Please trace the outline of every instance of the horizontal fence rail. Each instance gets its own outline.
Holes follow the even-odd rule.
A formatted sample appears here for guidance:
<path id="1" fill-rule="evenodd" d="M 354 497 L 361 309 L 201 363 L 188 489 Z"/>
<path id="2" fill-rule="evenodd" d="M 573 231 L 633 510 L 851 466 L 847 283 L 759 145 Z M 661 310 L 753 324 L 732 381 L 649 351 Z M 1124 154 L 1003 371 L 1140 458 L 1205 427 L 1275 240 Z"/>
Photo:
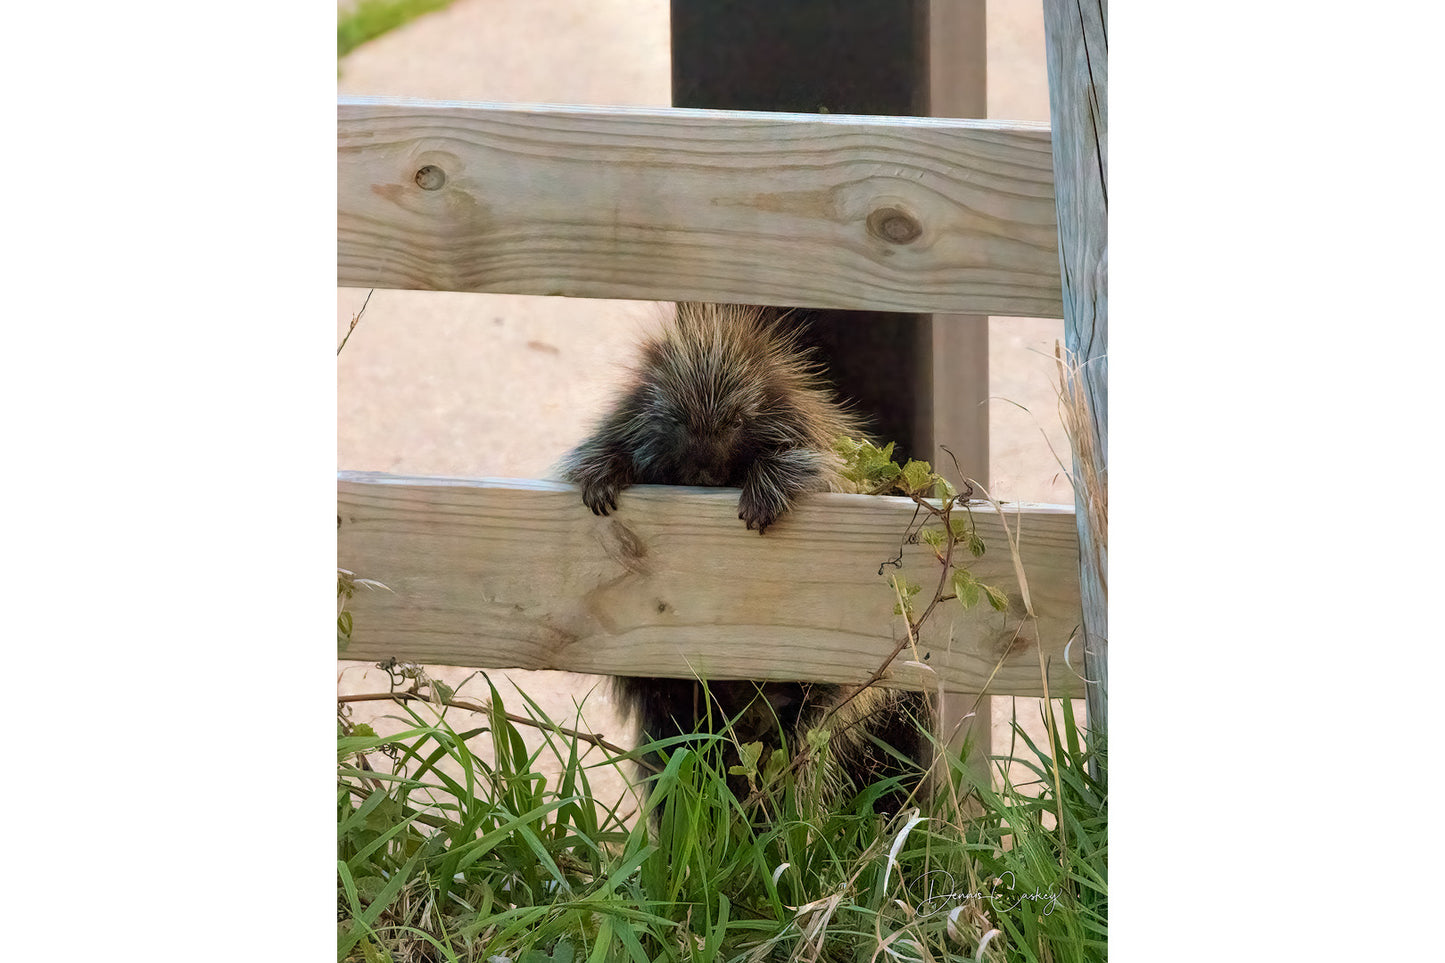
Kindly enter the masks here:
<path id="1" fill-rule="evenodd" d="M 463 104 L 345 97 L 338 103 L 338 285 L 650 300 L 695 300 L 850 309 L 1062 317 L 1050 131 L 1043 123 L 696 110 Z"/>
<path id="2" fill-rule="evenodd" d="M 838 494 L 810 495 L 760 537 L 737 520 L 737 490 L 638 486 L 622 493 L 619 509 L 608 517 L 593 516 L 570 485 L 542 481 L 430 478 L 344 472 L 338 478 L 339 566 L 387 588 L 359 588 L 348 607 L 354 617 L 353 638 L 341 658 L 498 668 L 553 669 L 618 675 L 862 682 L 877 668 L 904 630 L 886 574 L 900 571 L 931 598 L 941 570 L 926 545 L 903 544 L 920 520 L 908 499 Z M 1079 614 L 1078 546 L 1073 510 L 1063 506 L 1004 506 L 1006 521 L 1016 535 L 1036 623 L 1025 618 L 1020 589 L 998 512 L 976 501 L 971 509 L 988 552 L 961 559 L 980 580 L 1006 591 L 1010 610 L 999 614 L 985 603 L 968 611 L 950 600 L 931 615 L 915 655 L 906 648 L 885 681 L 895 685 L 1026 696 L 1043 695 L 1040 664 L 1047 661 L 1051 694 L 1083 690 L 1062 656 Z"/>

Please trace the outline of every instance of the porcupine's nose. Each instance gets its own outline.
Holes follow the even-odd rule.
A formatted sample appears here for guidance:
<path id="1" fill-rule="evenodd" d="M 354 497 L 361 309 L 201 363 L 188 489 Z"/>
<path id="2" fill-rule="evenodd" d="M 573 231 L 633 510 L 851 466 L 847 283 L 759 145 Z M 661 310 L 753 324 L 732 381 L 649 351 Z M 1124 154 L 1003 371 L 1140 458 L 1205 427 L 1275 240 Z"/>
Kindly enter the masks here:
<path id="1" fill-rule="evenodd" d="M 719 487 L 728 485 L 730 480 L 730 452 L 722 439 L 714 437 L 706 437 L 698 439 L 693 451 L 693 455 L 697 465 L 697 485 Z"/>

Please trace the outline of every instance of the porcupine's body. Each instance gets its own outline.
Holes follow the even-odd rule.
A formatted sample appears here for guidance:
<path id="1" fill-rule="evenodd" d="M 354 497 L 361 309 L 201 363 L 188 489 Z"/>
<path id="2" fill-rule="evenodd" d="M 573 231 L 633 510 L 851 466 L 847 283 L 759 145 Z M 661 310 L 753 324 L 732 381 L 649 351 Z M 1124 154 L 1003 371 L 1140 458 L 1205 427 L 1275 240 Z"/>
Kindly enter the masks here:
<path id="1" fill-rule="evenodd" d="M 580 486 L 584 502 L 595 514 L 609 514 L 623 489 L 636 484 L 740 487 L 739 518 L 763 534 L 803 493 L 844 489 L 833 444 L 840 435 L 861 436 L 859 421 L 835 401 L 793 335 L 782 329 L 774 312 L 750 306 L 679 303 L 675 321 L 643 346 L 642 359 L 634 380 L 595 432 L 564 459 L 563 476 Z M 720 731 L 724 722 L 735 719 L 731 742 L 776 747 L 780 730 L 796 750 L 804 733 L 853 692 L 852 688 L 830 684 L 733 681 L 713 681 L 705 687 L 692 679 L 616 678 L 614 687 L 623 705 L 637 715 L 645 741 L 701 731 Z M 865 735 L 870 732 L 911 759 L 922 760 L 927 744 L 914 720 L 926 718 L 926 703 L 922 696 L 871 688 L 852 697 L 829 723 L 833 774 L 858 787 L 901 771 L 898 762 Z M 746 779 L 732 776 L 733 791 L 740 794 Z M 738 762 L 734 749 L 724 754 L 728 766 Z M 879 805 L 900 802 L 899 795 Z"/>

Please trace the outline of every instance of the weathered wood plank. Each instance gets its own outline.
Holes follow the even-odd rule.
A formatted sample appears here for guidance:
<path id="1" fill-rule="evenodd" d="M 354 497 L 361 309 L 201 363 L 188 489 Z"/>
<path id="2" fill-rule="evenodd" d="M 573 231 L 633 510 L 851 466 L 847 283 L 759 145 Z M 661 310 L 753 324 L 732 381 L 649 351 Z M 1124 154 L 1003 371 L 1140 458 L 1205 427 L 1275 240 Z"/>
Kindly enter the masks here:
<path id="1" fill-rule="evenodd" d="M 1081 437 L 1073 438 L 1075 488 L 1081 555 L 1085 674 L 1092 681 L 1086 695 L 1090 728 L 1107 732 L 1108 653 L 1107 586 L 1107 454 L 1108 448 L 1107 259 L 1107 8 L 1102 0 L 1080 3 L 1046 0 L 1044 7 L 1054 153 L 1066 345 L 1080 373 L 1072 381 L 1088 412 Z"/>
<path id="2" fill-rule="evenodd" d="M 685 677 L 862 681 L 891 650 L 902 621 L 891 614 L 894 598 L 879 565 L 899 556 L 900 544 L 915 521 L 913 504 L 905 499 L 832 494 L 811 496 L 760 538 L 736 520 L 736 490 L 639 487 L 624 491 L 619 511 L 606 518 L 590 515 L 571 486 L 553 482 L 424 478 L 342 472 L 338 480 L 339 564 L 359 576 L 383 582 L 391 591 L 359 591 L 351 604 L 356 626 L 345 658 L 378 660 L 390 657 L 435 664 Z M 1039 637 L 1055 694 L 1076 681 L 1060 658 L 1079 612 L 1077 550 L 1073 513 L 1062 506 L 1020 506 L 1007 520 L 1021 529 L 1021 553 L 1039 623 L 1022 625 L 1018 589 L 998 514 L 986 506 L 973 508 L 989 552 L 969 565 L 979 578 L 1006 590 L 1016 605 L 1006 614 L 949 603 L 938 608 L 919 650 L 950 691 L 1041 695 Z M 926 546 L 903 546 L 904 573 L 931 593 L 940 572 Z M 899 667 L 895 682 L 937 685 L 928 673 Z"/>
<path id="3" fill-rule="evenodd" d="M 343 286 L 470 291 L 650 300 L 703 300 L 832 308 L 1059 317 L 1061 308 L 1048 126 L 1034 123 L 669 109 L 487 105 L 343 97 L 338 104 L 338 283 Z"/>

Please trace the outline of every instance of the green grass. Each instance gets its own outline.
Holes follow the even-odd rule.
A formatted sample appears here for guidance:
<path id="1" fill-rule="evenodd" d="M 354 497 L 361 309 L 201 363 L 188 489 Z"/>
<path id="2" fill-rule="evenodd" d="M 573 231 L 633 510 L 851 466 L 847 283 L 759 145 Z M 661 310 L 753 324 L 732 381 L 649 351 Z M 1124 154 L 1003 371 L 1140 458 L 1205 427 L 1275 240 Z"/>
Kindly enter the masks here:
<path id="1" fill-rule="evenodd" d="M 360 0 L 351 10 L 339 12 L 338 21 L 338 58 L 344 56 L 360 45 L 419 16 L 448 6 L 453 0 Z"/>
<path id="2" fill-rule="evenodd" d="M 632 776 L 630 759 L 565 737 L 526 695 L 526 715 L 540 725 L 542 745 L 530 751 L 492 686 L 489 713 L 469 730 L 455 731 L 447 719 L 479 717 L 411 702 L 399 706 L 402 730 L 382 736 L 342 722 L 338 738 L 338 960 L 483 961 L 498 955 L 518 963 L 621 960 L 708 961 L 809 959 L 866 961 L 884 943 L 893 959 L 972 960 L 989 931 L 981 960 L 1088 961 L 1105 959 L 1107 942 L 1107 792 L 1088 772 L 1086 753 L 1066 699 L 1051 739 L 1058 756 L 1019 733 L 1018 760 L 1037 781 L 997 791 L 972 785 L 962 758 L 952 758 L 931 818 L 876 817 L 866 792 L 850 804 L 831 808 L 785 774 L 771 820 L 753 820 L 731 793 L 704 736 L 674 740 L 647 807 L 665 803 L 651 833 L 647 812 L 596 804 L 588 776 L 619 766 Z M 558 761 L 561 776 L 544 777 L 542 760 Z"/>

